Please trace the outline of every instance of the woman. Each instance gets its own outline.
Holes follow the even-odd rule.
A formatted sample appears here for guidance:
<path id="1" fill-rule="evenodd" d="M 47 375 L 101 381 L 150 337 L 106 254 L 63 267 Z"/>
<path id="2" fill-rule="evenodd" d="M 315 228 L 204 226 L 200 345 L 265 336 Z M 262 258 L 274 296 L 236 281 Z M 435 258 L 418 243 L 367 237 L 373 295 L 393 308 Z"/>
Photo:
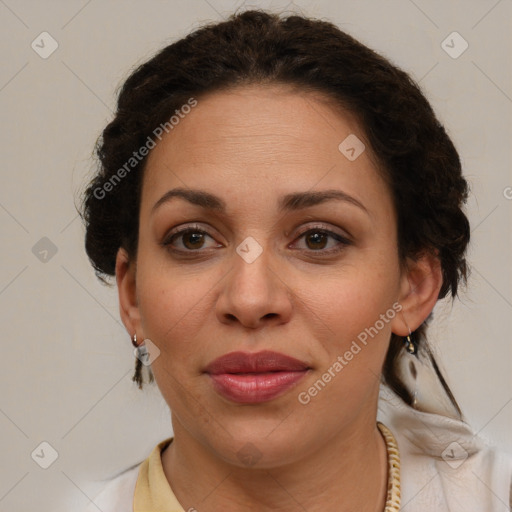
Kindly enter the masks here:
<path id="1" fill-rule="evenodd" d="M 105 129 L 98 147 L 100 169 L 85 193 L 86 251 L 99 276 L 116 276 L 122 320 L 136 348 L 135 381 L 142 387 L 145 375 L 155 380 L 172 413 L 173 436 L 159 443 L 145 461 L 113 479 L 91 505 L 91 510 L 178 511 L 256 510 L 361 511 L 506 511 L 510 502 L 512 462 L 472 434 L 427 345 L 426 328 L 437 299 L 454 296 L 467 275 L 465 255 L 471 229 L 462 208 L 469 194 L 456 150 L 422 93 L 408 75 L 328 22 L 296 16 L 282 17 L 262 11 L 247 11 L 224 22 L 206 26 L 167 47 L 129 76 L 120 93 L 115 118 Z"/>

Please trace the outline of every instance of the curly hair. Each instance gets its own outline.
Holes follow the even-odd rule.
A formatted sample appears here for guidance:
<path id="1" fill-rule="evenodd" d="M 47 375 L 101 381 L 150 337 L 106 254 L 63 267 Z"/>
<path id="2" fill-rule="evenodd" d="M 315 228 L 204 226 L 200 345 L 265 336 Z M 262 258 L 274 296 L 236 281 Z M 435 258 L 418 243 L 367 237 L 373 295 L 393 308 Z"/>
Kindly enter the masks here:
<path id="1" fill-rule="evenodd" d="M 166 122 L 171 114 L 192 98 L 246 84 L 287 84 L 300 90 L 321 93 L 336 105 L 354 114 L 360 123 L 385 179 L 389 183 L 396 212 L 399 261 L 403 264 L 406 258 L 415 258 L 428 250 L 440 259 L 443 280 L 438 298 L 456 297 L 459 283 L 467 281 L 468 271 L 465 255 L 470 235 L 469 222 L 461 207 L 468 197 L 468 185 L 462 174 L 461 163 L 456 149 L 418 85 L 407 73 L 330 22 L 296 15 L 285 16 L 261 10 L 249 10 L 233 15 L 226 21 L 204 25 L 183 38 L 166 47 L 133 71 L 120 90 L 114 119 L 107 125 L 96 145 L 99 168 L 84 194 L 81 214 L 86 226 L 85 249 L 98 277 L 105 283 L 106 277 L 115 275 L 116 253 L 120 247 L 126 248 L 130 258 L 136 259 L 141 186 L 146 158 L 141 159 L 109 192 L 105 199 L 98 194 L 132 156 L 134 150 L 144 146 L 156 127 Z M 411 397 L 396 375 L 395 360 L 403 346 L 403 338 L 392 333 L 382 378 L 410 405 Z M 418 342 L 425 343 L 426 320 L 416 332 Z M 441 376 L 442 382 L 457 409 L 455 400 Z M 140 371 L 136 379 L 141 388 Z"/>

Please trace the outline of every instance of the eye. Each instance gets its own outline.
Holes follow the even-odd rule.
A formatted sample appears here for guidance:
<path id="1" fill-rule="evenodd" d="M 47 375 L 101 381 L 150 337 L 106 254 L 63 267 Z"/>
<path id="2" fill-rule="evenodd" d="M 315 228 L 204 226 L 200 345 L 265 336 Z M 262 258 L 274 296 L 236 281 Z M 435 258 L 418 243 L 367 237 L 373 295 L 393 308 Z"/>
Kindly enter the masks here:
<path id="1" fill-rule="evenodd" d="M 189 226 L 170 233 L 163 241 L 162 245 L 169 248 L 174 251 L 179 252 L 196 252 L 202 249 L 205 249 L 205 242 L 207 238 L 214 240 L 209 234 L 198 226 Z M 176 246 L 175 241 L 180 241 L 177 248 Z M 218 247 L 221 245 L 212 245 L 212 247 Z"/>
<path id="2" fill-rule="evenodd" d="M 323 254 L 333 254 L 342 251 L 347 246 L 351 244 L 351 242 L 347 237 L 324 228 L 323 225 L 311 228 L 299 235 L 298 240 L 304 239 L 307 248 L 298 250 L 304 250 L 310 252 L 319 252 Z M 326 248 L 329 244 L 329 239 L 331 239 L 331 248 Z"/>
<path id="3" fill-rule="evenodd" d="M 195 225 L 193 226 L 186 226 L 180 229 L 174 231 L 167 235 L 161 245 L 176 253 L 199 253 L 204 249 L 222 247 L 222 244 L 216 243 L 213 237 L 206 231 L 199 226 Z M 297 250 L 313 253 L 319 253 L 319 255 L 328 255 L 340 252 L 347 246 L 351 245 L 351 241 L 346 237 L 340 234 L 327 229 L 323 226 L 313 226 L 300 234 L 296 240 L 304 240 L 306 247 Z M 209 238 L 212 242 L 209 247 L 206 245 Z"/>

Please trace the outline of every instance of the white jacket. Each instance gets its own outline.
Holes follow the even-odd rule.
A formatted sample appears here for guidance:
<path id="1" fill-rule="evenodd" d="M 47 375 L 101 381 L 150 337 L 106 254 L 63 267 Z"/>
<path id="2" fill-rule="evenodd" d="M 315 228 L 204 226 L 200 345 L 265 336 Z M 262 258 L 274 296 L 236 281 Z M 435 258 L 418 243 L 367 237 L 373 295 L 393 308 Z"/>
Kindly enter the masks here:
<path id="1" fill-rule="evenodd" d="M 383 387 L 379 404 L 378 418 L 392 431 L 398 443 L 401 465 L 401 509 L 405 512 L 509 512 L 512 508 L 512 457 L 486 445 L 482 439 L 475 435 L 466 423 L 436 414 L 417 411 L 406 405 L 392 392 Z M 133 498 L 139 465 L 111 480 L 84 512 L 133 512 Z"/>

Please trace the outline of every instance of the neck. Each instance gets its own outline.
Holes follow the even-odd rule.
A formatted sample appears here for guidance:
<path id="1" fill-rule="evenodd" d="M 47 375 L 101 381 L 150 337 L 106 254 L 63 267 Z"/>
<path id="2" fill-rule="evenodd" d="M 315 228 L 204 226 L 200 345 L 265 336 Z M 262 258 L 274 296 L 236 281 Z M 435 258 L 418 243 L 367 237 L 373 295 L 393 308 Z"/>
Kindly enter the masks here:
<path id="1" fill-rule="evenodd" d="M 247 468 L 227 462 L 193 438 L 179 422 L 173 420 L 174 440 L 161 456 L 164 472 L 175 495 L 185 510 L 198 510 L 205 512 L 233 510 L 294 512 L 301 509 L 313 512 L 346 512 L 356 510 L 363 512 L 382 512 L 385 507 L 387 487 L 387 455 L 385 443 L 375 421 L 357 422 L 344 428 L 334 437 L 326 440 L 307 456 L 297 458 L 291 463 L 270 468 Z"/>

